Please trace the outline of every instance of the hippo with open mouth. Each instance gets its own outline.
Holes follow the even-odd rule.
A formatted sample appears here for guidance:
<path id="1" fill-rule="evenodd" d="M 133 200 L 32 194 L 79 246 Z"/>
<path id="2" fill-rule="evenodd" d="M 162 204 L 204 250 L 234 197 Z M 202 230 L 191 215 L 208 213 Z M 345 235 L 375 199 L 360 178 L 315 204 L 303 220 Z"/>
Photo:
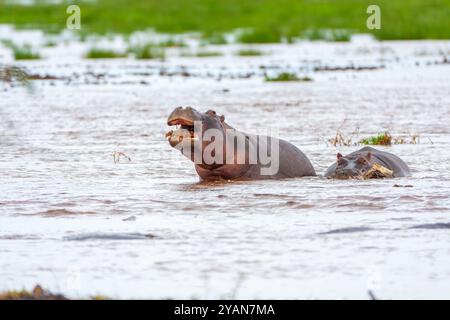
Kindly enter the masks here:
<path id="1" fill-rule="evenodd" d="M 395 155 L 387 152 L 381 151 L 371 147 L 365 147 L 343 157 L 339 152 L 337 155 L 337 161 L 328 168 L 324 177 L 340 179 L 361 178 L 372 178 L 367 176 L 374 166 L 383 168 L 390 173 L 388 177 L 402 177 L 410 175 L 410 170 L 408 166 L 405 162 Z"/>
<path id="2" fill-rule="evenodd" d="M 247 178 L 248 179 L 277 179 L 310 176 L 316 176 L 314 168 L 305 154 L 292 144 L 283 140 L 267 136 L 246 134 L 235 129 L 226 123 L 223 115 L 219 116 L 212 110 L 202 113 L 190 107 L 178 107 L 169 115 L 167 123 L 170 127 L 176 125 L 178 129 L 167 132 L 166 136 L 171 146 L 179 150 L 195 164 L 195 169 L 202 180 Z"/>

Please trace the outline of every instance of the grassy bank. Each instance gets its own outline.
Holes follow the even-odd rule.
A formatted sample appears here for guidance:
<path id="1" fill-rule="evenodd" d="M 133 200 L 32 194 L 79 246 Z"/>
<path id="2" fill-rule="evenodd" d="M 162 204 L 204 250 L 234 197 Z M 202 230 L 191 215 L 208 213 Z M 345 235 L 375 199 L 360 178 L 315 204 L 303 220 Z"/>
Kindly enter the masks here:
<path id="1" fill-rule="evenodd" d="M 450 39 L 450 0 L 380 0 L 376 1 L 356 0 L 339 1 L 331 0 L 199 0 L 169 0 L 165 1 L 155 0 L 98 0 L 94 2 L 77 1 L 81 9 L 82 33 L 127 33 L 148 28 L 153 28 L 160 32 L 177 33 L 192 31 L 199 31 L 207 35 L 228 32 L 238 28 L 250 28 L 254 31 L 246 32 L 242 37 L 242 42 L 276 42 L 303 35 L 318 34 L 315 30 L 330 29 L 350 30 L 354 32 L 370 32 L 380 39 Z M 40 2 L 32 6 L 6 4 L 6 0 L 0 0 L 0 23 L 12 23 L 20 27 L 35 27 L 51 31 L 59 31 L 64 28 L 67 16 L 66 5 L 53 5 Z M 373 31 L 366 29 L 367 5 L 376 3 L 381 7 L 382 19 L 382 29 Z"/>

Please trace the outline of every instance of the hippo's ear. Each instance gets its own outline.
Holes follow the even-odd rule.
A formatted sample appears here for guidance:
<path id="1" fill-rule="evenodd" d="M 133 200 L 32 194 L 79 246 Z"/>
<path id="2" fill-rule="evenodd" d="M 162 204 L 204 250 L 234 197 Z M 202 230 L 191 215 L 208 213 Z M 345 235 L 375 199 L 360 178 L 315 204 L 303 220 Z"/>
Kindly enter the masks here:
<path id="1" fill-rule="evenodd" d="M 220 116 L 220 121 L 223 122 L 225 121 L 225 116 L 223 115 Z"/>
<path id="2" fill-rule="evenodd" d="M 370 161 L 372 156 L 372 153 L 370 152 L 368 152 L 366 156 L 367 161 Z"/>
<path id="3" fill-rule="evenodd" d="M 343 156 L 342 154 L 338 153 L 337 153 L 336 157 L 337 155 L 337 160 L 341 159 Z"/>

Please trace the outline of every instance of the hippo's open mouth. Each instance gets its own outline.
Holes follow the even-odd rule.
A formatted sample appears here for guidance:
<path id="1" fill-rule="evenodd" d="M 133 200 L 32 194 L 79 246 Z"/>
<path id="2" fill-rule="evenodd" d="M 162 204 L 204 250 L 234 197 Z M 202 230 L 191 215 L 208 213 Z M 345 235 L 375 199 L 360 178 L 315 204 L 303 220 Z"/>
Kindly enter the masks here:
<path id="1" fill-rule="evenodd" d="M 173 118 L 168 120 L 167 124 L 170 126 L 176 126 L 176 128 L 177 129 L 168 131 L 165 135 L 167 139 L 172 140 L 176 140 L 180 142 L 184 139 L 190 138 L 192 140 L 196 140 L 198 139 L 194 131 L 194 122 L 188 119 L 184 118 Z"/>

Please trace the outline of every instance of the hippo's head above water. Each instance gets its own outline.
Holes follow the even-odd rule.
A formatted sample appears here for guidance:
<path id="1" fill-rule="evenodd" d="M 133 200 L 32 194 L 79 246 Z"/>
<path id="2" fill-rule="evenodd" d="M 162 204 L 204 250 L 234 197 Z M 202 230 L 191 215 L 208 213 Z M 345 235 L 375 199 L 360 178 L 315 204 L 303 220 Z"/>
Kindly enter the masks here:
<path id="1" fill-rule="evenodd" d="M 225 151 L 225 139 L 226 129 L 232 129 L 224 121 L 226 117 L 217 115 L 215 111 L 211 110 L 201 113 L 193 108 L 189 107 L 178 107 L 172 111 L 167 120 L 168 126 L 177 126 L 176 130 L 170 130 L 166 135 L 171 146 L 181 151 L 186 156 L 201 166 L 207 168 L 215 167 L 215 164 L 205 164 L 203 160 L 198 161 L 194 161 L 194 157 L 196 154 L 202 157 L 204 151 L 212 141 L 218 137 L 223 138 L 223 148 Z M 220 149 L 215 148 L 214 152 L 220 152 Z M 211 135 L 212 139 L 207 139 Z"/>
<path id="2" fill-rule="evenodd" d="M 335 172 L 331 177 L 341 179 L 346 179 L 364 176 L 373 166 L 372 160 L 372 156 L 371 152 L 366 152 L 359 155 L 349 155 L 344 157 L 339 152 L 337 155 L 337 160 Z"/>

